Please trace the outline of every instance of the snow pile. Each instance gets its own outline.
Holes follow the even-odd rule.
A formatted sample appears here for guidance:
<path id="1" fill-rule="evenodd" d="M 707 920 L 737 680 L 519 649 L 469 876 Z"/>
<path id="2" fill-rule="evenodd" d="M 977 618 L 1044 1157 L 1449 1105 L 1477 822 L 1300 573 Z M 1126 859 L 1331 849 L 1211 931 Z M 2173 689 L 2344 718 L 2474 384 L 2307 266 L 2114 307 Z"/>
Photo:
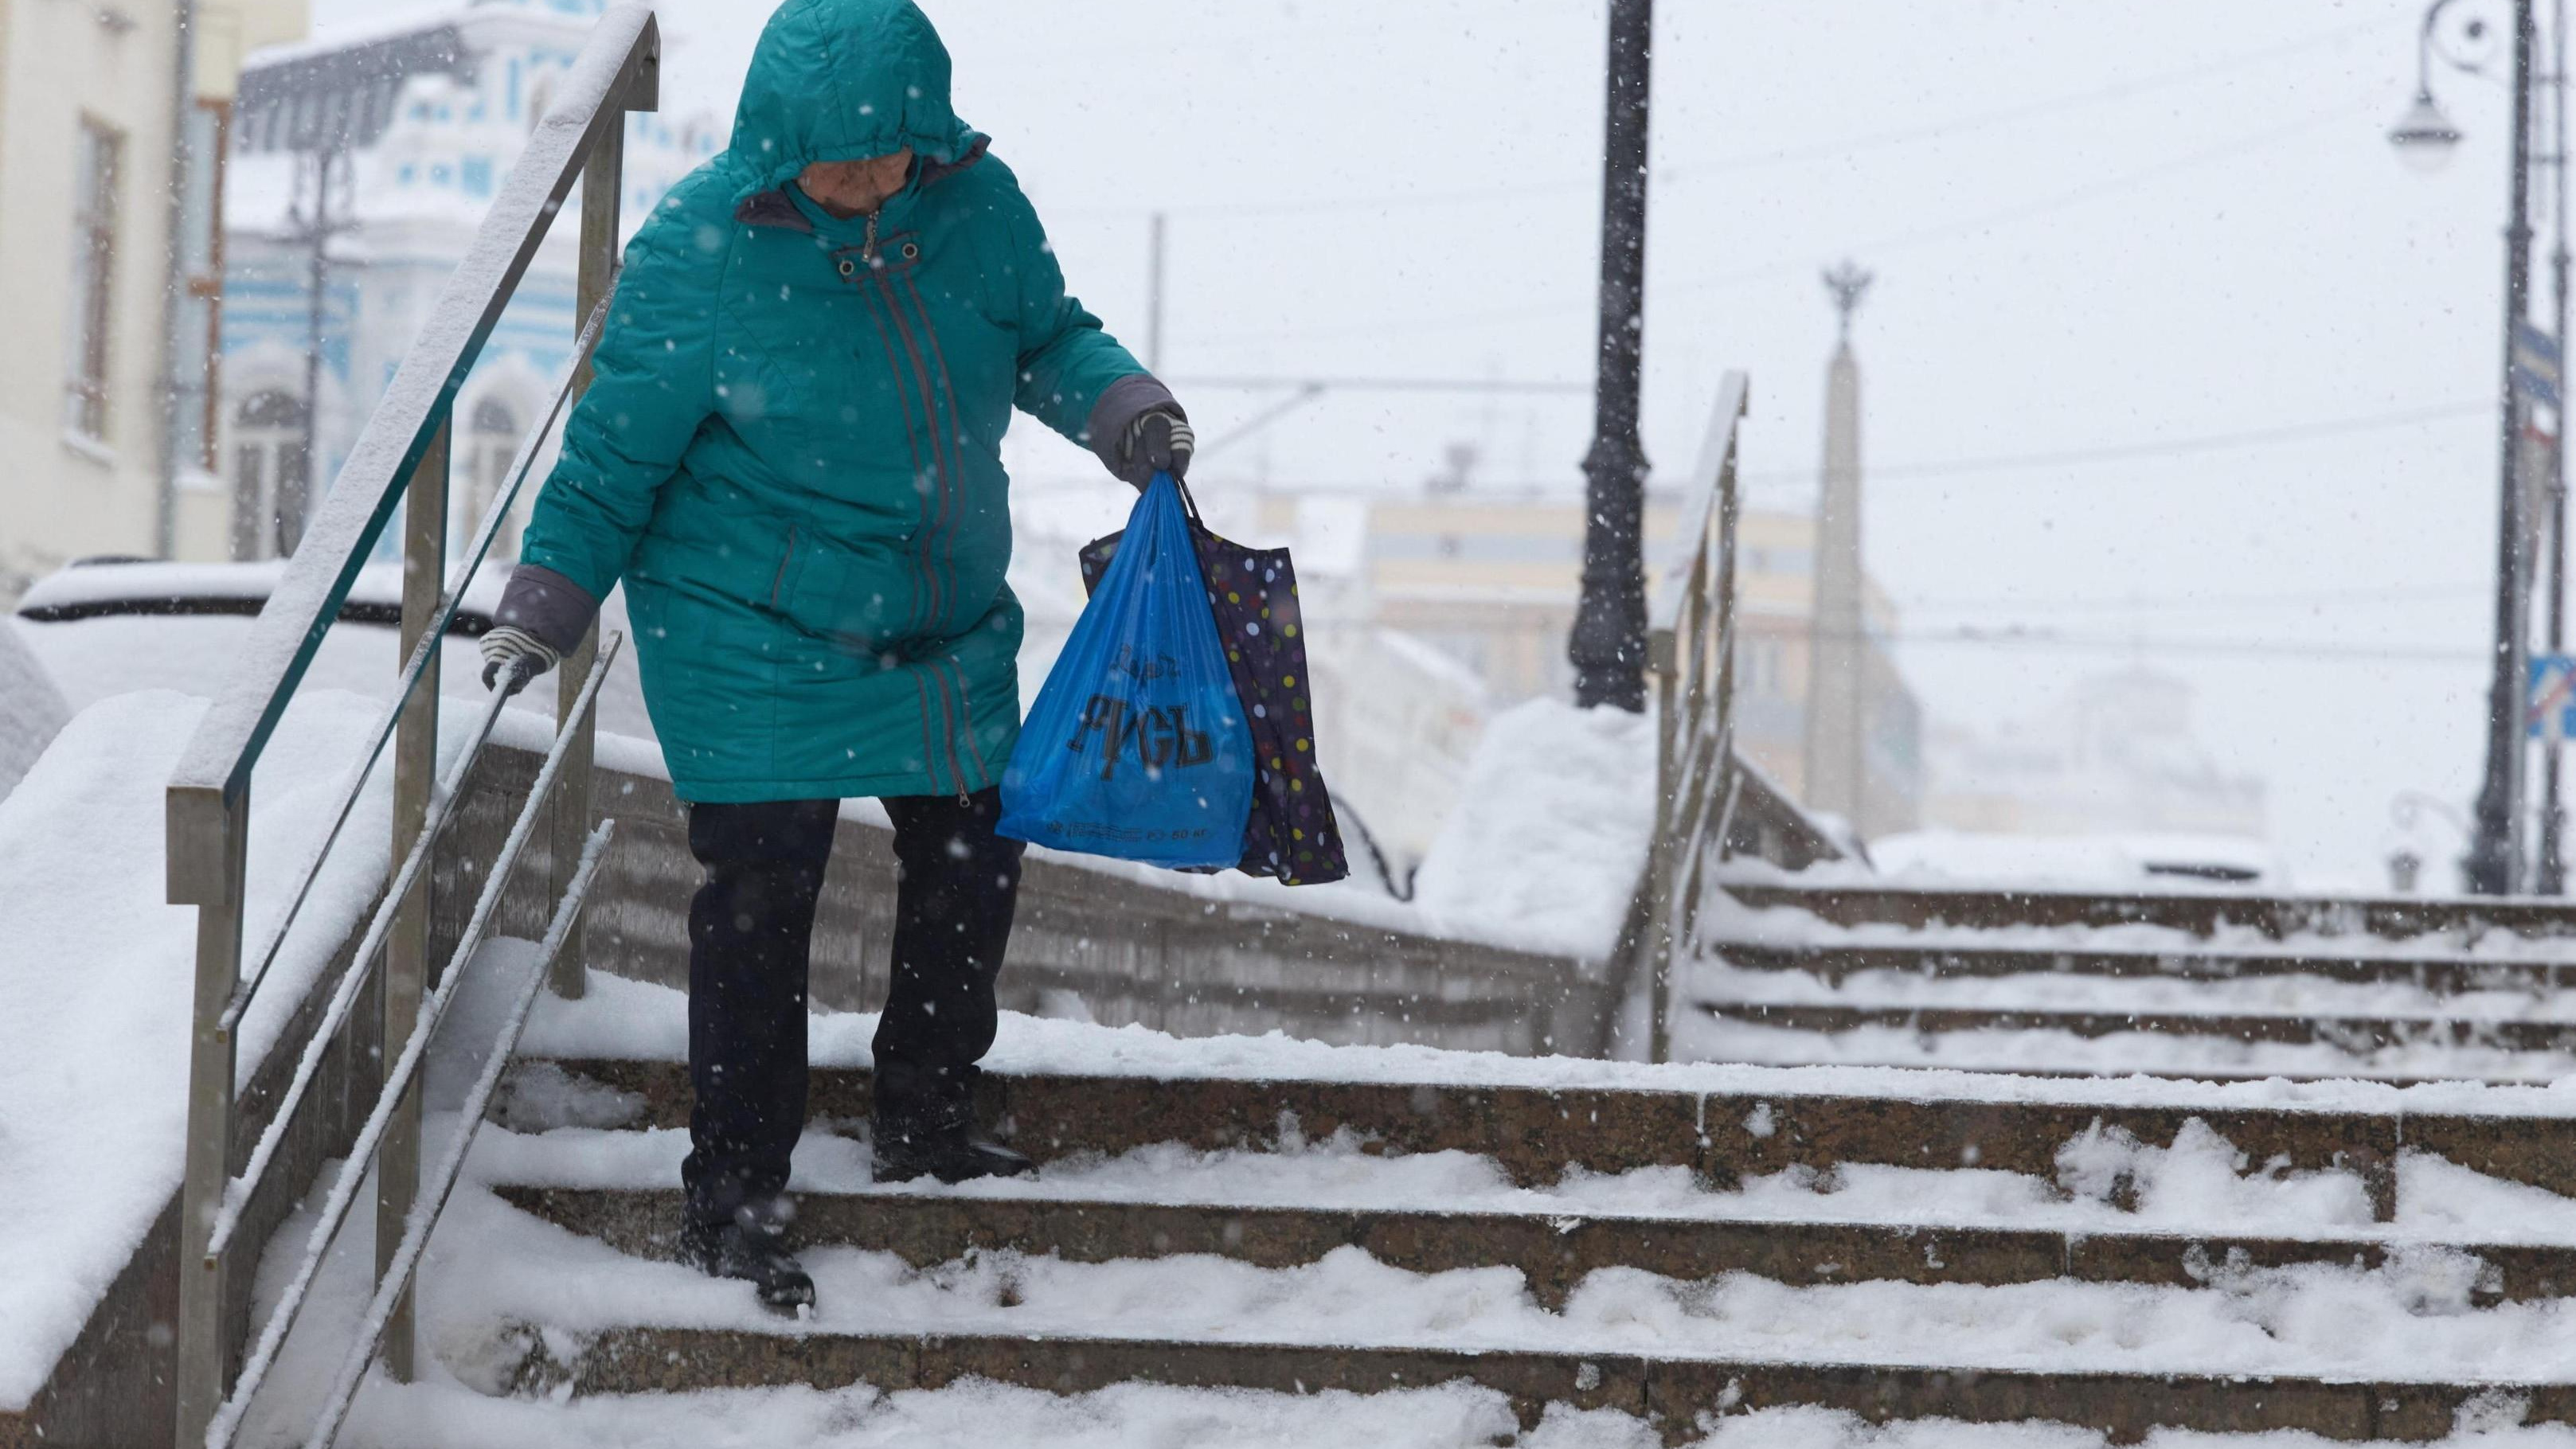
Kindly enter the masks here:
<path id="1" fill-rule="evenodd" d="M 164 785 L 205 703 L 155 690 L 111 699 L 76 716 L 0 808 L 0 879 L 7 892 L 6 929 L 0 937 L 0 1185 L 0 1344 L 0 1412 L 24 1407 L 180 1183 L 194 969 L 194 909 L 165 904 Z M 363 697 L 308 695 L 282 720 L 268 757 L 296 764 L 255 778 L 247 950 L 264 943 L 291 895 L 291 876 L 328 824 L 340 783 L 379 707 Z M 389 867 L 389 771 L 379 771 L 243 1028 L 239 1071 L 246 1078 L 278 1036 L 285 1018 L 361 915 Z"/>
<path id="2" fill-rule="evenodd" d="M 70 709 L 42 662 L 32 652 L 14 624 L 0 620 L 0 799 L 6 799 L 67 721 Z"/>
<path id="3" fill-rule="evenodd" d="M 1457 807 L 1423 864 L 1416 881 L 1416 904 L 1438 933 L 1503 940 L 1533 950 L 1602 958 L 1611 953 L 1645 866 L 1655 817 L 1656 737 L 1650 718 L 1613 709 L 1580 710 L 1564 702 L 1542 698 L 1493 718 L 1469 770 Z"/>

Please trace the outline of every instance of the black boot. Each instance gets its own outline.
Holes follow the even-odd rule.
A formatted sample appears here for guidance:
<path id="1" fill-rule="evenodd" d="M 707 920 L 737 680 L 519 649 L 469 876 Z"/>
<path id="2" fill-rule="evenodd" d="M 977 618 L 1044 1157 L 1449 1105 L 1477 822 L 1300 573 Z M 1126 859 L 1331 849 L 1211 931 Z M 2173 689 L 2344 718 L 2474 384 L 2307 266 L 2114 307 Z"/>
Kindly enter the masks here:
<path id="1" fill-rule="evenodd" d="M 932 1126 L 903 1126 L 879 1120 L 874 1128 L 872 1173 L 875 1183 L 907 1182 L 926 1175 L 951 1185 L 978 1178 L 1019 1176 L 1035 1169 L 1032 1159 L 977 1133 L 969 1125 Z"/>
<path id="2" fill-rule="evenodd" d="M 816 1299 L 814 1284 L 795 1256 L 784 1248 L 782 1227 L 763 1223 L 735 1222 L 716 1224 L 685 1222 L 680 1235 L 681 1260 L 712 1277 L 746 1280 L 752 1284 L 760 1301 L 769 1308 L 789 1312 L 814 1306 Z"/>

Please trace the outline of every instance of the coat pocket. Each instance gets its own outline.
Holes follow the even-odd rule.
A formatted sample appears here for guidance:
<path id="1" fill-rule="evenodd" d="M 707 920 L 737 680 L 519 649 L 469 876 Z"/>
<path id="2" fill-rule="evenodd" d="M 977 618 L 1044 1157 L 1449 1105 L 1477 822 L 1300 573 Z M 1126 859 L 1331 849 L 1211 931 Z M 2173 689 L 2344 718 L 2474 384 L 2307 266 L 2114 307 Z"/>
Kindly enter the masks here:
<path id="1" fill-rule="evenodd" d="M 901 636 L 912 612 L 912 600 L 904 582 L 906 576 L 889 548 L 882 546 L 852 547 L 801 525 L 789 531 L 777 569 L 771 604 L 803 633 L 825 641 L 844 653 L 877 653 Z"/>

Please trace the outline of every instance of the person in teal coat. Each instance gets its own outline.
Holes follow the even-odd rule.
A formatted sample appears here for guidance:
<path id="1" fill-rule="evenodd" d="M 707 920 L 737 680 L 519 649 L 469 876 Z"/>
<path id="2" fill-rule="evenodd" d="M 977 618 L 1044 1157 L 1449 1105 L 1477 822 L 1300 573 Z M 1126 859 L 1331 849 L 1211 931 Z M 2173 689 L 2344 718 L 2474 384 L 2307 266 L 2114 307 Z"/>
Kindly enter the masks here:
<path id="1" fill-rule="evenodd" d="M 1141 489 L 1157 469 L 1185 473 L 1194 440 L 1174 398 L 1071 297 L 1036 215 L 1012 173 L 950 109 L 950 58 L 928 19 L 910 0 L 785 0 L 759 38 L 728 148 L 676 186 L 632 239 L 595 357 L 595 380 L 567 422 L 561 459 L 536 500 L 518 564 L 484 645 L 487 685 L 516 690 L 577 646 L 609 590 L 624 583 L 646 700 L 706 878 L 691 907 L 692 1136 L 683 1248 L 708 1272 L 750 1279 L 778 1307 L 812 1302 L 812 1286 L 783 1242 L 788 1157 L 805 1122 L 805 991 L 811 926 L 840 799 L 882 796 L 894 823 L 901 874 L 889 997 L 876 1039 L 874 1162 L 880 1180 L 1018 1172 L 1027 1161 L 974 1133 L 971 1084 L 995 1027 L 994 987 L 1010 928 L 1021 847 L 994 834 L 1000 780 L 1018 735 L 1021 610 L 1004 580 L 1012 541 L 1000 444 L 1014 406 L 1094 451 L 1113 474 Z"/>

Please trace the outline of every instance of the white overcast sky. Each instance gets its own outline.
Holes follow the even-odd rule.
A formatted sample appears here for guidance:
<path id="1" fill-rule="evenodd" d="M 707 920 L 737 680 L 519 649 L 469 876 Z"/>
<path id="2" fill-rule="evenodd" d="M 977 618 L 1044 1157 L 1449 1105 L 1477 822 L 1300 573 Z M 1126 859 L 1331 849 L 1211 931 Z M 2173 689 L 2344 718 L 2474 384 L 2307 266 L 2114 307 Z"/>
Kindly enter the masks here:
<path id="1" fill-rule="evenodd" d="M 2201 732 L 2230 764 L 2269 779 L 2275 835 L 2311 876 L 2375 877 L 2393 794 L 2412 787 L 2464 802 L 2476 778 L 2495 505 L 2492 398 L 2500 337 L 2507 91 L 2467 75 L 2438 83 L 2469 139 L 2449 172 L 2427 179 L 2399 166 L 2383 135 L 2412 93 L 2417 0 L 2249 5 L 2239 0 L 1776 4 L 1667 0 L 1657 8 L 1645 415 L 1649 456 L 1667 474 L 1686 467 L 1722 370 L 1749 370 L 1755 399 L 1744 459 L 1774 505 L 1809 497 L 1832 320 L 1816 271 L 1848 253 L 1880 275 L 1856 332 L 1865 375 L 1868 564 L 1908 612 L 1902 664 L 1935 715 L 1977 724 L 2037 711 L 2078 675 L 2141 659 L 2198 687 Z M 1208 438 L 1259 412 L 1269 398 L 1187 386 L 1191 376 L 1385 374 L 1589 380 L 1605 9 L 1600 0 L 1084 0 L 925 0 L 955 56 L 957 108 L 1022 175 L 1084 300 L 1141 345 L 1149 213 L 1172 214 L 1165 367 Z M 1570 486 L 1590 428 L 1588 400 L 1335 396 L 1209 462 L 1206 488 L 1259 468 L 1283 483 L 1419 479 L 1454 439 L 1484 443 L 1492 480 Z M 730 0 L 667 4 L 666 103 L 726 112 L 766 6 Z M 1964 467 L 1979 460 L 2389 417 L 2412 420 L 2273 443 L 2048 467 Z M 1940 641 L 1966 625 L 2050 635 L 2005 646 Z M 1033 471 L 1071 476 L 1081 458 L 1048 450 Z M 322 33 L 358 5 L 322 0 Z"/>

